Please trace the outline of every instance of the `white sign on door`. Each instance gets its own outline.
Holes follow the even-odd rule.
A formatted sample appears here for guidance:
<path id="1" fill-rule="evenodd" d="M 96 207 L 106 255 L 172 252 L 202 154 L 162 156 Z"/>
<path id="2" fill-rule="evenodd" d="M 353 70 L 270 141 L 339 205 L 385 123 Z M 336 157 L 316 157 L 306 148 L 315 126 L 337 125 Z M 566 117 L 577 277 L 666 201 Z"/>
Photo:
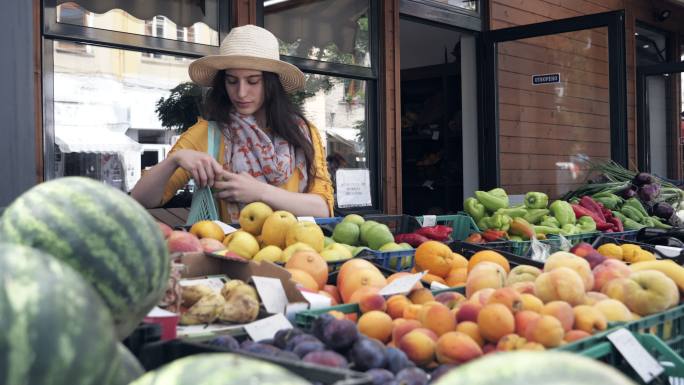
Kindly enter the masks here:
<path id="1" fill-rule="evenodd" d="M 365 207 L 372 206 L 370 187 L 370 175 L 368 169 L 338 169 L 336 172 L 336 182 L 337 204 L 339 208 L 356 207 Z"/>

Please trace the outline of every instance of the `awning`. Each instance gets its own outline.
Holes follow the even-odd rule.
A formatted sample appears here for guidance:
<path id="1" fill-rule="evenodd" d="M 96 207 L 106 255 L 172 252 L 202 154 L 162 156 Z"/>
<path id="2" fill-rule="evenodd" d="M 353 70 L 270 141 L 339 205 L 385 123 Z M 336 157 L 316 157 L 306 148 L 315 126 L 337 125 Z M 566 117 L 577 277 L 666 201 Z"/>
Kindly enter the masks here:
<path id="1" fill-rule="evenodd" d="M 63 153 L 81 152 L 100 153 L 120 153 L 132 151 L 135 152 L 140 152 L 142 148 L 141 144 L 132 139 L 123 133 L 115 132 L 107 129 L 99 128 L 86 129 L 70 127 L 65 127 L 61 129 L 56 128 L 55 133 L 55 142 Z"/>

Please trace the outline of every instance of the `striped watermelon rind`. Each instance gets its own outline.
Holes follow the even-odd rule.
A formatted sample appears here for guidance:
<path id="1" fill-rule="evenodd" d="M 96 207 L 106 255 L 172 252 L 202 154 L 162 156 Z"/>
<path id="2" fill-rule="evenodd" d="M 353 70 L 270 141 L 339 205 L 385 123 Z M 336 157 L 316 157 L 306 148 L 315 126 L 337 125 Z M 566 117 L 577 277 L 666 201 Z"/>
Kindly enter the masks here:
<path id="1" fill-rule="evenodd" d="M 271 385 L 308 385 L 309 382 L 277 365 L 229 353 L 204 353 L 190 356 L 176 360 L 154 371 L 148 372 L 130 385 L 203 385 L 207 384 L 218 385 L 248 384 Z"/>
<path id="2" fill-rule="evenodd" d="M 81 276 L 67 265 L 41 251 L 18 245 L 0 244 L 0 336 L 0 383 L 6 385 L 40 384 L 45 385 L 96 385 L 115 384 L 120 361 L 111 315 L 99 296 Z"/>
<path id="3" fill-rule="evenodd" d="M 167 248 L 158 225 L 142 206 L 129 196 L 100 182 L 85 177 L 66 177 L 37 185 L 18 197 L 5 211 L 0 220 L 0 241 L 21 244 L 43 250 L 67 263 L 84 276 L 102 297 L 112 313 L 119 338 L 123 339 L 130 334 L 144 317 L 163 296 L 168 280 L 170 265 Z"/>

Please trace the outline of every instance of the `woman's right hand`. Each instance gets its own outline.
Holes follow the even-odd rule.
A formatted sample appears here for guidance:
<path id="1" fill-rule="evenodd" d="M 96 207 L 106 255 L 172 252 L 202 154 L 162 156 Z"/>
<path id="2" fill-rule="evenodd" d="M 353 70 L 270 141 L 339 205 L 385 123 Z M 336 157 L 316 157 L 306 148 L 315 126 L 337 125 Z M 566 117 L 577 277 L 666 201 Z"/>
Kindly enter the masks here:
<path id="1" fill-rule="evenodd" d="M 201 187 L 209 186 L 212 187 L 216 179 L 223 171 L 222 166 L 210 155 L 206 153 L 193 150 L 183 149 L 172 153 L 173 160 L 177 166 L 182 168 L 191 174 L 196 183 Z"/>

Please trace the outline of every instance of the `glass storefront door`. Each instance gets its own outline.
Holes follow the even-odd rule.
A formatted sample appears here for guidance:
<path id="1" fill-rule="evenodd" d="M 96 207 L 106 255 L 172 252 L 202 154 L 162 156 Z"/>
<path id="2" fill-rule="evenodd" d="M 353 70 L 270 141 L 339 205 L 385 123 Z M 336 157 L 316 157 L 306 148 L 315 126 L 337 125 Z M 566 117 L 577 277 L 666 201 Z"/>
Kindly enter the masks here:
<path id="1" fill-rule="evenodd" d="M 591 163 L 612 159 L 626 166 L 628 159 L 624 33 L 624 17 L 620 11 L 496 30 L 485 33 L 485 107 L 481 167 L 483 171 L 481 178 L 485 187 L 501 186 L 511 194 L 523 194 L 528 191 L 541 191 L 557 198 L 585 182 Z"/>

